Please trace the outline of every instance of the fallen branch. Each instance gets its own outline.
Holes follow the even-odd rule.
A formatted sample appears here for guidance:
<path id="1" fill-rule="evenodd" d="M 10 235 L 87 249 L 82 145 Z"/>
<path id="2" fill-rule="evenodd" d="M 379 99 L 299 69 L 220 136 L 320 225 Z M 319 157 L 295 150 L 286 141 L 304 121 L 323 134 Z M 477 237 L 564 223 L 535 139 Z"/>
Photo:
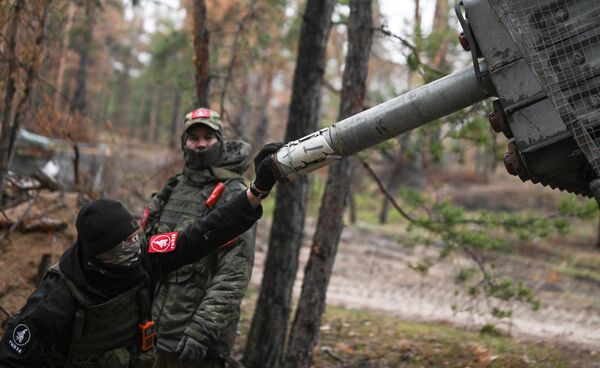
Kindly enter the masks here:
<path id="1" fill-rule="evenodd" d="M 378 186 L 380 190 L 402 217 L 414 224 L 431 231 L 440 232 L 439 230 L 418 221 L 407 213 L 397 202 L 392 194 L 387 189 L 381 180 L 367 162 L 361 159 L 359 160 L 363 166 L 367 170 Z M 470 224 L 486 226 L 492 225 L 494 222 L 485 219 L 467 218 L 456 222 L 456 224 Z M 536 220 L 534 219 L 528 219 L 516 224 L 523 227 L 534 225 Z M 506 227 L 507 226 L 515 225 L 515 221 L 499 221 L 498 224 Z M 562 215 L 558 213 L 547 215 L 548 220 L 558 218 Z M 431 218 L 430 213 L 429 216 Z"/>
<path id="2" fill-rule="evenodd" d="M 10 233 L 25 220 L 30 210 L 37 200 L 39 196 L 39 192 L 36 192 L 36 194 L 32 199 L 30 203 L 19 220 L 14 223 L 9 229 L 7 229 L 0 239 L 0 243 L 1 242 L 6 238 L 8 237 L 9 233 Z"/>
<path id="3" fill-rule="evenodd" d="M 3 216 L 7 222 L 10 222 L 10 220 L 2 208 L 0 208 L 0 212 Z"/>
<path id="4" fill-rule="evenodd" d="M 360 161 L 363 166 L 369 173 L 375 181 L 379 187 L 381 191 L 388 199 L 393 206 L 401 215 L 403 217 L 410 222 L 414 224 L 421 225 L 405 211 L 400 207 L 391 193 L 387 189 L 380 179 L 368 163 L 361 159 Z"/>
<path id="5" fill-rule="evenodd" d="M 345 362 L 345 359 L 341 357 L 337 354 L 334 352 L 332 348 L 328 346 L 325 346 L 321 348 L 321 350 L 322 352 L 328 355 L 334 359 L 340 362 Z"/>
<path id="6" fill-rule="evenodd" d="M 44 213 L 33 216 L 27 219 L 30 220 L 39 219 L 44 217 L 50 213 L 61 209 L 68 209 L 68 206 L 60 199 L 58 199 L 46 207 L 44 209 Z"/>
<path id="7" fill-rule="evenodd" d="M 36 189 L 40 189 L 42 187 L 42 183 L 38 180 L 36 178 L 22 175 L 19 175 L 9 171 L 7 174 L 7 180 L 15 187 L 21 191 Z"/>
<path id="8" fill-rule="evenodd" d="M 67 228 L 68 224 L 64 221 L 58 219 L 47 217 L 40 217 L 42 218 L 29 219 L 25 222 L 23 224 L 20 230 L 25 233 L 40 232 L 44 233 L 64 231 Z"/>
<path id="9" fill-rule="evenodd" d="M 47 188 L 53 191 L 55 191 L 62 190 L 62 186 L 55 180 L 46 174 L 42 171 L 38 169 L 37 168 L 33 175 L 33 177 L 39 181 L 42 185 L 42 187 Z"/>
<path id="10" fill-rule="evenodd" d="M 10 202 L 6 203 L 2 208 L 4 210 L 9 209 L 13 207 L 15 207 L 31 199 L 31 198 L 26 192 L 25 195 L 23 195 Z"/>

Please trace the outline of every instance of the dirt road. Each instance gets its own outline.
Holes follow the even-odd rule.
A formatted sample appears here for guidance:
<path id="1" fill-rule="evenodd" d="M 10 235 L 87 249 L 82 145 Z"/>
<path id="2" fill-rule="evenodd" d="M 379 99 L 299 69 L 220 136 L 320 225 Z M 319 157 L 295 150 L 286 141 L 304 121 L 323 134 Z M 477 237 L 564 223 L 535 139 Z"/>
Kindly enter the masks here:
<path id="1" fill-rule="evenodd" d="M 327 303 L 351 308 L 383 311 L 405 319 L 425 321 L 443 321 L 474 328 L 490 322 L 509 331 L 514 335 L 563 343 L 571 343 L 600 353 L 600 305 L 598 301 L 600 285 L 587 281 L 570 278 L 555 279 L 544 277 L 552 272 L 544 262 L 514 255 L 503 257 L 498 263 L 503 271 L 521 279 L 526 276 L 542 301 L 542 307 L 537 312 L 526 306 L 513 305 L 514 316 L 509 323 L 492 319 L 488 313 L 491 306 L 482 300 L 471 302 L 472 311 L 464 310 L 455 314 L 452 309 L 453 304 L 464 308 L 465 292 L 453 282 L 458 263 L 468 262 L 463 259 L 456 259 L 451 263 L 443 263 L 435 266 L 424 276 L 409 268 L 406 263 L 417 261 L 431 249 L 403 246 L 393 237 L 381 235 L 354 227 L 344 229 L 327 296 Z M 259 225 L 256 261 L 252 281 L 258 285 L 261 279 L 269 224 L 266 220 Z M 300 275 L 308 257 L 309 243 L 315 228 L 309 224 L 305 237 L 305 243 L 301 252 Z M 301 287 L 301 280 L 297 280 L 294 294 L 298 297 Z M 527 275 L 515 275 L 512 270 L 528 270 Z"/>

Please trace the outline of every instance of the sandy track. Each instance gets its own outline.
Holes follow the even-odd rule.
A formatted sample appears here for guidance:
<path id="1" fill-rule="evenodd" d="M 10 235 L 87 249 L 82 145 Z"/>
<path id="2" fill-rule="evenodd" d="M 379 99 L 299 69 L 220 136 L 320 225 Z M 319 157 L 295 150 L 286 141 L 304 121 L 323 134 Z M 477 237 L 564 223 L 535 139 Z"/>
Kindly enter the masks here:
<path id="1" fill-rule="evenodd" d="M 453 281 L 457 266 L 449 263 L 436 265 L 425 277 L 408 267 L 407 262 L 418 260 L 426 252 L 432 251 L 421 247 L 404 247 L 389 237 L 375 235 L 367 231 L 355 228 L 346 228 L 343 234 L 327 295 L 328 303 L 351 308 L 383 311 L 406 319 L 424 321 L 444 321 L 473 328 L 491 322 L 511 331 L 513 335 L 561 343 L 573 344 L 600 352 L 600 308 L 596 299 L 600 292 L 600 286 L 588 282 L 571 279 L 550 283 L 536 279 L 535 274 L 544 272 L 545 265 L 530 259 L 518 259 L 514 256 L 503 259 L 507 270 L 524 268 L 531 271 L 530 285 L 535 289 L 542 302 L 541 310 L 533 311 L 527 306 L 513 305 L 514 316 L 509 323 L 499 323 L 484 312 L 490 308 L 485 301 L 474 301 L 475 311 L 452 312 L 452 304 L 462 306 L 466 298 L 463 293 L 455 294 L 459 288 Z M 257 286 L 262 276 L 269 222 L 261 220 L 257 238 L 257 250 L 253 281 Z M 300 275 L 295 285 L 295 296 L 299 295 L 303 270 L 309 251 L 308 243 L 315 229 L 311 226 L 307 229 L 301 254 Z"/>

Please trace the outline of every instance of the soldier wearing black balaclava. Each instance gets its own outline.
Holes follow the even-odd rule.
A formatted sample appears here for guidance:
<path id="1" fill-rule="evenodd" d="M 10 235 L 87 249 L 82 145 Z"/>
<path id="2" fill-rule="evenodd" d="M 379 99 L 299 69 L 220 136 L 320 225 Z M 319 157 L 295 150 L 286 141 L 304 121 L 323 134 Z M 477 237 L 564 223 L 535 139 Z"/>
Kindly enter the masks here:
<path id="1" fill-rule="evenodd" d="M 163 278 L 160 282 L 153 305 L 152 313 L 158 327 L 157 358 L 155 368 L 177 367 L 189 364 L 202 368 L 222 368 L 229 354 L 236 334 L 239 317 L 240 304 L 250 279 L 254 257 L 255 228 L 235 239 L 236 247 L 217 250 L 191 265 L 185 266 Z M 202 218 L 229 201 L 246 188 L 242 175 L 248 166 L 250 145 L 242 141 L 228 141 L 223 138 L 223 126 L 218 113 L 201 107 L 187 114 L 184 121 L 181 142 L 185 164 L 182 173 L 170 179 L 167 183 L 153 198 L 150 204 L 146 229 L 146 234 L 184 229 L 192 222 Z"/>
<path id="2" fill-rule="evenodd" d="M 185 265 L 202 258 L 218 249 L 236 247 L 234 240 L 253 226 L 262 213 L 260 203 L 263 192 L 268 192 L 275 183 L 275 178 L 271 170 L 273 148 L 264 148 L 256 159 L 256 191 L 248 190 L 237 195 L 202 219 L 187 226 L 185 230 L 156 234 L 147 240 L 134 218 L 119 202 L 107 199 L 93 201 L 81 209 L 76 220 L 77 242 L 63 253 L 58 264 L 50 268 L 23 308 L 9 320 L 5 333 L 0 342 L 0 367 L 80 367 L 93 368 L 146 367 L 152 365 L 155 327 L 151 318 L 150 309 L 156 284 L 161 277 Z"/>

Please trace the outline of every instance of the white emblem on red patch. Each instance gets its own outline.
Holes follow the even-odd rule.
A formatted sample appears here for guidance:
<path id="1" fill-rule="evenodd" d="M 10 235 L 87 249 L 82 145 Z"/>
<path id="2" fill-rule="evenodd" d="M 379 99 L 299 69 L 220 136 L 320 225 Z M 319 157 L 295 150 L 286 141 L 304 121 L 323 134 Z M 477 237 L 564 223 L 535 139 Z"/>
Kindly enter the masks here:
<path id="1" fill-rule="evenodd" d="M 168 232 L 170 233 L 165 233 L 152 236 L 149 243 L 149 253 L 163 253 L 170 252 L 176 249 L 176 241 L 180 232 Z"/>
<path id="2" fill-rule="evenodd" d="M 211 114 L 211 111 L 207 109 L 201 108 L 193 111 L 192 111 L 191 115 L 191 119 L 202 118 L 210 118 Z"/>

